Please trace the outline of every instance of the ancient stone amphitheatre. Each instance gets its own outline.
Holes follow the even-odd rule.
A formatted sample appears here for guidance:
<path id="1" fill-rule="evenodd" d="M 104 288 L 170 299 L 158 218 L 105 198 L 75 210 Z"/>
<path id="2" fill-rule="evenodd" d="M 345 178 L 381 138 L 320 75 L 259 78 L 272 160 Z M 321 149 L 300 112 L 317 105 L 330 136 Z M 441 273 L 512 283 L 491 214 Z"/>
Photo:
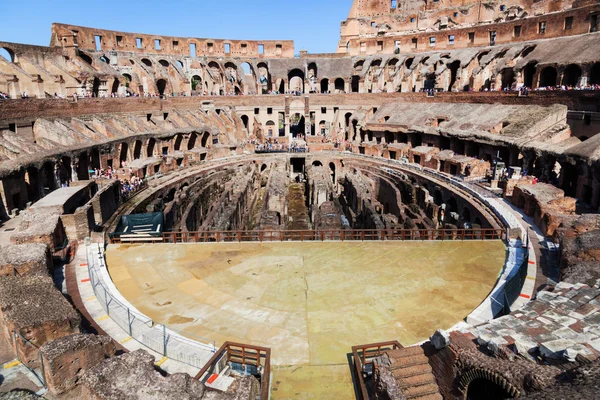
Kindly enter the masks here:
<path id="1" fill-rule="evenodd" d="M 478 2 L 353 0 L 335 52 L 317 55 L 300 49 L 290 40 L 236 40 L 162 36 L 161 32 L 131 33 L 54 23 L 48 48 L 0 41 L 0 364 L 0 399 L 384 399 L 597 399 L 600 388 L 600 9 L 599 1 Z"/>

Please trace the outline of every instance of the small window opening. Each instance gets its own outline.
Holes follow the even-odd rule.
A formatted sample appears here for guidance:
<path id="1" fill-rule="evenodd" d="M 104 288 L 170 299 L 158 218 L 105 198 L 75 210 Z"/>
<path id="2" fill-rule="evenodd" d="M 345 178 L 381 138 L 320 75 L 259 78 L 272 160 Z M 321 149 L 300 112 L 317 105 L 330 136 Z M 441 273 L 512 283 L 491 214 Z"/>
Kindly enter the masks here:
<path id="1" fill-rule="evenodd" d="M 161 50 L 161 40 L 159 39 L 155 39 L 154 41 L 155 45 L 155 49 L 157 50 Z"/>
<path id="2" fill-rule="evenodd" d="M 102 37 L 98 35 L 96 35 L 95 37 L 94 35 L 95 41 L 95 45 L 96 51 L 98 51 L 102 50 Z"/>
<path id="3" fill-rule="evenodd" d="M 259 44 L 258 47 L 258 53 L 259 55 L 263 55 L 264 53 L 264 46 L 263 44 Z"/>
<path id="4" fill-rule="evenodd" d="M 141 49 L 143 45 L 143 39 L 141 38 L 136 38 L 136 47 L 139 49 Z"/>

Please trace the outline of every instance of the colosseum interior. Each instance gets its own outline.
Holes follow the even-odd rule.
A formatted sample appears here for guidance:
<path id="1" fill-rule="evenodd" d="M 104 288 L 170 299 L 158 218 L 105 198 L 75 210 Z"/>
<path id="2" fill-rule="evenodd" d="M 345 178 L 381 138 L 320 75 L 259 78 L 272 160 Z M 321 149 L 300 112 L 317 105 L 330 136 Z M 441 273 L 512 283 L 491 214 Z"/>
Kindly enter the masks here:
<path id="1" fill-rule="evenodd" d="M 54 23 L 48 48 L 0 41 L 0 362 L 0 399 L 174 399 L 380 399 L 598 399 L 600 386 L 600 4 L 597 0 L 533 1 L 353 0 L 335 53 L 315 54 L 297 50 L 293 41 L 204 39 L 122 32 Z"/>

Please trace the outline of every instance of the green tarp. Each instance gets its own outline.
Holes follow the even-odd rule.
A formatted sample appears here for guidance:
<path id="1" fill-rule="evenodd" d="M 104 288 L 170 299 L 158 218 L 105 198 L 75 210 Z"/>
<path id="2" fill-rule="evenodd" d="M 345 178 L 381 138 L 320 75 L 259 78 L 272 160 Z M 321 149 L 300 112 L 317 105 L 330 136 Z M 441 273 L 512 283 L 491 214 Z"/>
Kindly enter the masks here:
<path id="1" fill-rule="evenodd" d="M 129 235 L 152 236 L 157 237 L 162 235 L 164 224 L 164 215 L 161 211 L 156 213 L 142 214 L 134 214 L 122 216 L 120 221 L 116 228 L 115 232 L 111 233 L 110 237 L 119 237 L 125 235 Z"/>

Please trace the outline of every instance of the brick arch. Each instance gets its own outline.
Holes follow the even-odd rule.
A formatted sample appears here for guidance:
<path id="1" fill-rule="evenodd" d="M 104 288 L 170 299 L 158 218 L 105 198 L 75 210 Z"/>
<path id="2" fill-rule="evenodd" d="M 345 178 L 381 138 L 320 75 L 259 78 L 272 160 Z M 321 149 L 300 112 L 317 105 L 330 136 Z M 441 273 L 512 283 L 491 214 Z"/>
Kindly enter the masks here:
<path id="1" fill-rule="evenodd" d="M 463 372 L 460 376 L 458 387 L 459 391 L 463 394 L 463 399 L 467 400 L 468 389 L 470 384 L 477 379 L 481 379 L 495 384 L 502 388 L 512 398 L 516 398 L 520 397 L 520 391 L 518 388 L 497 372 L 484 368 L 473 368 Z"/>

